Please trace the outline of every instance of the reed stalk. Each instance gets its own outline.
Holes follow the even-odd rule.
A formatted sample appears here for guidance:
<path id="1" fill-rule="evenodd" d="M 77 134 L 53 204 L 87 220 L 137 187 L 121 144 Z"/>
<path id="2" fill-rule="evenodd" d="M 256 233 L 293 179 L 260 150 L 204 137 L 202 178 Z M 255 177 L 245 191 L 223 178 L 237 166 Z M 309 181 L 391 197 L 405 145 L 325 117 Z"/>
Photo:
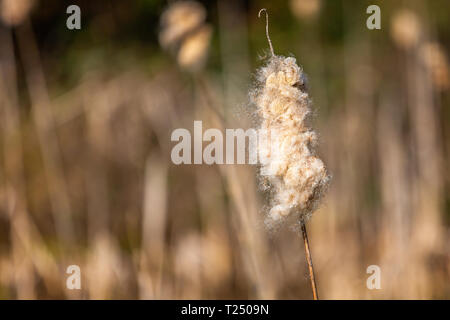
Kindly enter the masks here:
<path id="1" fill-rule="evenodd" d="M 315 279 L 314 270 L 311 253 L 309 243 L 308 237 L 307 235 L 306 224 L 302 222 L 301 224 L 301 228 L 303 240 L 305 248 L 305 256 L 307 261 L 311 286 L 314 301 L 315 300 L 319 300 L 316 283 Z"/>
<path id="2" fill-rule="evenodd" d="M 268 15 L 266 9 L 260 9 L 258 16 L 265 11 L 266 23 L 266 35 L 269 45 L 271 55 L 266 64 L 258 70 L 256 86 L 251 94 L 251 98 L 261 121 L 259 130 L 264 130 L 267 134 L 259 144 L 258 148 L 261 164 L 260 174 L 272 192 L 266 223 L 269 229 L 289 221 L 295 226 L 300 225 L 303 238 L 314 300 L 318 299 L 310 248 L 305 224 L 315 211 L 328 188 L 331 178 L 322 160 L 317 156 L 316 147 L 318 143 L 318 136 L 312 126 L 312 103 L 309 97 L 307 79 L 301 68 L 294 57 L 286 57 L 275 54 L 268 30 Z"/>

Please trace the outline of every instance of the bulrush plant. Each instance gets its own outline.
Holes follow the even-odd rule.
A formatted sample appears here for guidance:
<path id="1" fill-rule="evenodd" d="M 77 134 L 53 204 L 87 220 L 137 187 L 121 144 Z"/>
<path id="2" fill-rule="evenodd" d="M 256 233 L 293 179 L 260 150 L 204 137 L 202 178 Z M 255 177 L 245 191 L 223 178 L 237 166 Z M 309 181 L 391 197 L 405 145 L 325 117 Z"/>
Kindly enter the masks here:
<path id="1" fill-rule="evenodd" d="M 195 73 L 201 70 L 204 66 L 208 53 L 212 31 L 211 25 L 205 23 L 206 15 L 206 11 L 201 3 L 194 1 L 177 1 L 169 5 L 165 10 L 161 17 L 161 28 L 159 36 L 159 40 L 162 47 L 176 56 L 177 63 L 183 70 Z"/>
<path id="2" fill-rule="evenodd" d="M 264 141 L 260 141 L 258 145 L 260 155 L 264 155 L 266 161 L 261 164 L 259 174 L 263 182 L 262 186 L 267 186 L 272 195 L 266 221 L 266 225 L 271 228 L 288 222 L 302 233 L 314 299 L 318 299 L 313 267 L 305 224 L 314 212 L 328 187 L 330 181 L 330 177 L 322 160 L 316 156 L 317 135 L 311 126 L 312 106 L 306 87 L 306 77 L 294 58 L 275 55 L 269 35 L 268 28 L 268 15 L 266 9 L 261 9 L 258 14 L 258 18 L 264 11 L 266 18 L 266 34 L 270 49 L 270 56 L 265 64 L 256 72 L 256 83 L 250 94 L 250 102 L 256 106 L 256 112 L 259 119 L 259 130 L 266 132 Z"/>

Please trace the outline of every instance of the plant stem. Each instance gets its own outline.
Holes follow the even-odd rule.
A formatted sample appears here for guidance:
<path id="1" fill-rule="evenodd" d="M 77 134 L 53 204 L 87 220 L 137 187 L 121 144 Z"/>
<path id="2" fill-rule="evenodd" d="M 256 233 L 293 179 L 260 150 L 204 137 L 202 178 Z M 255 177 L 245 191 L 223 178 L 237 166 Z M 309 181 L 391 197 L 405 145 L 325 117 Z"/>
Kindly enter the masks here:
<path id="1" fill-rule="evenodd" d="M 306 226 L 304 222 L 302 222 L 301 225 L 302 234 L 304 242 L 306 258 L 308 265 L 309 273 L 311 284 L 313 296 L 314 301 L 315 300 L 319 300 L 318 296 L 315 279 L 314 275 L 314 271 L 311 254 L 310 251 L 308 238 L 306 228 Z"/>

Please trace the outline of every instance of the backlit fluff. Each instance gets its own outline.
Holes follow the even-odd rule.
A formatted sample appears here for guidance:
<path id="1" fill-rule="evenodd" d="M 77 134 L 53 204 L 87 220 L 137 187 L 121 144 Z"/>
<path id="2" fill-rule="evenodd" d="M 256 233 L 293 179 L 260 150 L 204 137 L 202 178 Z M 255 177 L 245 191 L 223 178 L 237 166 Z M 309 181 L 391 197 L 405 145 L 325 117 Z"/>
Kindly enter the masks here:
<path id="1" fill-rule="evenodd" d="M 267 64 L 258 70 L 256 88 L 252 91 L 251 100 L 256 106 L 258 115 L 260 119 L 260 128 L 262 135 L 258 147 L 258 151 L 261 163 L 260 174 L 268 183 L 273 195 L 270 205 L 267 222 L 282 221 L 288 216 L 304 222 L 309 218 L 317 206 L 328 186 L 330 179 L 324 164 L 315 154 L 315 147 L 317 143 L 317 136 L 311 126 L 311 102 L 306 89 L 306 78 L 293 57 L 273 56 L 269 59 Z"/>

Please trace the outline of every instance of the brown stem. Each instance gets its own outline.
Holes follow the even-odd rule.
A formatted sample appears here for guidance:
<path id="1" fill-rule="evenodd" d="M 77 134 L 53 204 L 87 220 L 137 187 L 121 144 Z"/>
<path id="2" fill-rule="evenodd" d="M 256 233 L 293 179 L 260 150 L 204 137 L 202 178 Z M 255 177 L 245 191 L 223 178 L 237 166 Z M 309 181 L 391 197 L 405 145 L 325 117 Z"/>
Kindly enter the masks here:
<path id="1" fill-rule="evenodd" d="M 319 300 L 318 296 L 316 284 L 314 275 L 314 271 L 311 254 L 310 252 L 309 243 L 307 235 L 306 226 L 304 222 L 302 222 L 301 225 L 302 234 L 304 242 L 306 258 L 308 265 L 309 272 L 312 290 L 313 294 L 313 299 L 315 300 Z"/>

